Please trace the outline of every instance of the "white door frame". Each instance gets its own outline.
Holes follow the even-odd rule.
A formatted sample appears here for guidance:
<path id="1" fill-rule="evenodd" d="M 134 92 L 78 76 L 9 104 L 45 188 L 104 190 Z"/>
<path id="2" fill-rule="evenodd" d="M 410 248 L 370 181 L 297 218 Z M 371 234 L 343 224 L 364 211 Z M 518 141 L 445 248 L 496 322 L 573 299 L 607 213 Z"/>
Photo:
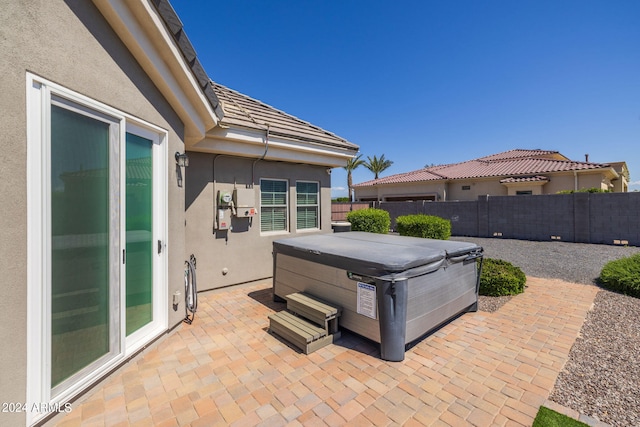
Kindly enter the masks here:
<path id="1" fill-rule="evenodd" d="M 167 192 L 168 180 L 168 131 L 33 74 L 26 72 L 27 118 L 27 396 L 27 426 L 36 423 L 103 376 L 145 345 L 167 330 L 168 312 L 167 252 L 165 248 L 168 234 Z M 114 257 L 119 263 L 111 262 L 110 269 L 119 281 L 118 305 L 120 327 L 116 353 L 97 368 L 68 384 L 52 393 L 50 382 L 51 355 L 50 294 L 51 225 L 50 220 L 50 107 L 53 97 L 59 97 L 67 100 L 81 108 L 112 117 L 119 125 L 119 141 L 114 154 L 119 168 L 119 194 L 111 194 L 112 201 L 116 197 L 119 211 L 123 213 L 126 200 L 124 172 L 125 163 L 124 150 L 127 131 L 144 136 L 153 136 L 153 177 L 154 241 L 162 241 L 163 251 L 154 255 L 153 288 L 153 321 L 127 338 L 125 332 L 125 294 L 126 272 L 120 256 Z M 119 233 L 115 241 L 117 253 L 121 254 L 126 242 L 124 215 L 119 215 Z"/>

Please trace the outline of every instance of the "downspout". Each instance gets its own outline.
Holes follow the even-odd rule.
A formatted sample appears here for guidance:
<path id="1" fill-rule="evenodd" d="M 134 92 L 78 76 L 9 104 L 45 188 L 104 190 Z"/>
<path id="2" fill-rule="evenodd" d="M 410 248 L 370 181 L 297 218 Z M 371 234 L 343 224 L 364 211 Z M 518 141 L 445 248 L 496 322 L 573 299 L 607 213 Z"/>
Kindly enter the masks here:
<path id="1" fill-rule="evenodd" d="M 576 170 L 574 170 L 574 191 L 578 192 L 578 174 Z"/>

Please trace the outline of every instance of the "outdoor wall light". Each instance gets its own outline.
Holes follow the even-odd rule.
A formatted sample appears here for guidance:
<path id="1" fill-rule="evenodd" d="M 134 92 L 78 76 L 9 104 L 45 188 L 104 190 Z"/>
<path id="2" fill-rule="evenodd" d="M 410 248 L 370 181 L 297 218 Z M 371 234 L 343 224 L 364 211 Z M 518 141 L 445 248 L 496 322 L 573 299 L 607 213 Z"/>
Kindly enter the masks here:
<path id="1" fill-rule="evenodd" d="M 176 152 L 175 155 L 176 164 L 181 167 L 188 167 L 189 165 L 189 158 L 187 154 L 185 153 L 181 154 L 178 152 Z"/>

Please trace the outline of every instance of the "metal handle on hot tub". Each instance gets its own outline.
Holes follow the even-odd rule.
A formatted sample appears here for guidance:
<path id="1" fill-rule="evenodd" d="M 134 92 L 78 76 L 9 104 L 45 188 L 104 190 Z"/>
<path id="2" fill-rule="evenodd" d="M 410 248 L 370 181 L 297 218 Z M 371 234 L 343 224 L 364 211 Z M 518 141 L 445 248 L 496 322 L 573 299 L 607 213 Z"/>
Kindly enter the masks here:
<path id="1" fill-rule="evenodd" d="M 466 254 L 460 256 L 447 258 L 447 260 L 450 264 L 454 264 L 460 262 L 472 260 L 473 260 L 484 257 L 481 251 L 476 251 Z"/>

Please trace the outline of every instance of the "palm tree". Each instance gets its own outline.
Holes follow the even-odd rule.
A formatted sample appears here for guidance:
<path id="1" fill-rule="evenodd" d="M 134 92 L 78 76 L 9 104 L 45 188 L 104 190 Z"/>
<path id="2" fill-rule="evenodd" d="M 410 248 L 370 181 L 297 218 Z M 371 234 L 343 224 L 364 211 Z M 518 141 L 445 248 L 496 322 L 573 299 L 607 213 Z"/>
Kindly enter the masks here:
<path id="1" fill-rule="evenodd" d="M 362 165 L 366 162 L 361 159 L 362 155 L 363 154 L 359 154 L 359 155 L 355 157 L 350 159 L 347 164 L 344 168 L 347 172 L 347 180 L 349 197 L 349 201 L 353 201 L 352 196 L 352 185 L 353 187 L 352 178 L 352 171 L 361 165 Z"/>
<path id="2" fill-rule="evenodd" d="M 389 168 L 394 162 L 386 159 L 384 153 L 379 159 L 374 154 L 373 158 L 367 156 L 367 161 L 363 163 L 365 167 L 375 174 L 374 179 L 378 179 L 380 173 Z"/>

